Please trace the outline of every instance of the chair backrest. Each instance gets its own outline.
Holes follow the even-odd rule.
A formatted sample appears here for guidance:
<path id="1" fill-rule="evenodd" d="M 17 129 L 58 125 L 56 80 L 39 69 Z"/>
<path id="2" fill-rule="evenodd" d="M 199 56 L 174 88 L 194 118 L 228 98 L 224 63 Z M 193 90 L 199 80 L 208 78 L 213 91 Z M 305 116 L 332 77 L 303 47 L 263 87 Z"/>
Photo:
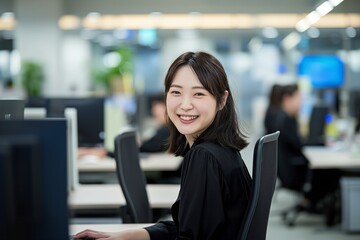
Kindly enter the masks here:
<path id="1" fill-rule="evenodd" d="M 278 142 L 278 138 L 280 133 L 278 130 L 277 132 L 266 135 L 262 137 L 257 141 L 254 149 L 253 166 L 253 172 L 252 176 L 253 180 L 252 192 L 244 221 L 241 228 L 238 239 L 241 240 L 265 240 L 266 236 L 269 214 L 277 177 Z"/>
<path id="2" fill-rule="evenodd" d="M 325 133 L 326 117 L 329 112 L 330 112 L 329 107 L 325 106 L 314 106 L 311 113 L 310 117 L 309 126 L 309 133 L 307 139 L 307 144 L 310 145 L 324 145 L 325 141 Z"/>
<path id="3" fill-rule="evenodd" d="M 152 210 L 150 206 L 146 189 L 146 182 L 144 174 L 140 166 L 139 149 L 136 140 L 136 132 L 133 130 L 128 130 L 116 136 L 115 141 L 115 155 L 117 176 L 126 201 L 126 207 L 130 217 L 129 222 L 134 223 L 148 223 L 152 222 Z"/>

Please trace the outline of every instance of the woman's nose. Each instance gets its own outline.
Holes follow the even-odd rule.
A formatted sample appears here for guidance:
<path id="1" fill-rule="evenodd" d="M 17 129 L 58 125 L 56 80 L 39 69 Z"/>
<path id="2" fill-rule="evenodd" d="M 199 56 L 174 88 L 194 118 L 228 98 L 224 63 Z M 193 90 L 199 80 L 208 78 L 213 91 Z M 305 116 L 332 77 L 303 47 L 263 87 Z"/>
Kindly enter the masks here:
<path id="1" fill-rule="evenodd" d="M 192 102 L 190 97 L 185 97 L 182 99 L 181 106 L 180 105 L 181 109 L 185 110 L 189 110 L 193 108 Z"/>

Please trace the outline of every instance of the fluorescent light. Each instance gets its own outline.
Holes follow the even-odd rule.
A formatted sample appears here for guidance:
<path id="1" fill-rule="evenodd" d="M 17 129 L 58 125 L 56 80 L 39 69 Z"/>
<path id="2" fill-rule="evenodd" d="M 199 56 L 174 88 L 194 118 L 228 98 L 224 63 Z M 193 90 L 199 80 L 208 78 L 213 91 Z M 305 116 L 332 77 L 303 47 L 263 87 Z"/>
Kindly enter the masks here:
<path id="1" fill-rule="evenodd" d="M 303 19 L 299 21 L 296 25 L 296 27 L 297 31 L 302 32 L 306 31 L 310 26 L 310 25 L 307 21 L 306 19 Z"/>
<path id="2" fill-rule="evenodd" d="M 340 3 L 344 1 L 345 0 L 327 0 L 335 7 L 340 4 Z"/>
<path id="3" fill-rule="evenodd" d="M 360 14 L 343 14 L 333 13 L 320 18 L 320 13 L 313 11 L 301 20 L 298 14 L 260 14 L 256 15 L 244 14 L 201 14 L 197 15 L 187 14 L 164 14 L 160 15 L 140 14 L 116 15 L 101 15 L 98 13 L 92 13 L 82 19 L 80 24 L 83 28 L 96 29 L 129 29 L 133 30 L 142 29 L 228 29 L 252 29 L 257 28 L 261 29 L 269 27 L 278 29 L 287 28 L 293 28 L 295 25 L 298 32 L 303 32 L 313 25 L 319 28 L 329 28 L 333 27 L 340 28 L 345 28 L 351 26 L 356 28 L 360 28 Z M 11 25 L 0 17 L 0 29 L 15 29 L 15 19 Z M 75 21 L 72 23 L 75 25 Z"/>
<path id="4" fill-rule="evenodd" d="M 16 21 L 14 17 L 14 13 L 12 12 L 4 12 L 4 13 L 0 15 L 0 30 L 10 30 L 14 29 L 16 25 Z"/>
<path id="5" fill-rule="evenodd" d="M 333 8 L 333 6 L 330 2 L 326 1 L 324 2 L 319 6 L 316 9 L 316 11 L 321 15 L 319 16 L 323 16 L 330 12 Z"/>
<path id="6" fill-rule="evenodd" d="M 320 17 L 321 17 L 317 11 L 313 11 L 307 15 L 306 18 L 309 24 L 311 25 L 317 22 L 318 20 L 319 22 Z"/>
<path id="7" fill-rule="evenodd" d="M 300 34 L 296 32 L 292 32 L 283 39 L 281 43 L 283 47 L 283 48 L 288 50 L 293 48 L 299 43 L 301 39 Z"/>
<path id="8" fill-rule="evenodd" d="M 80 19 L 76 16 L 72 15 L 65 15 L 60 18 L 58 23 L 61 28 L 65 30 L 75 29 L 79 27 L 80 23 Z"/>

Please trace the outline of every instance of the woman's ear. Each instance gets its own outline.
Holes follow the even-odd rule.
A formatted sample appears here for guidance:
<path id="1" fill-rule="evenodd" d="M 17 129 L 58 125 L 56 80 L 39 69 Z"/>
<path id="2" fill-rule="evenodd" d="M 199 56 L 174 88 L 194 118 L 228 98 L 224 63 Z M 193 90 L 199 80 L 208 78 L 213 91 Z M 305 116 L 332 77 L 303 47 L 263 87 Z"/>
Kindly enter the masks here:
<path id="1" fill-rule="evenodd" d="M 223 109 L 223 108 L 226 104 L 227 99 L 229 92 L 226 90 L 225 89 L 224 95 L 223 95 L 219 109 L 219 111 Z"/>

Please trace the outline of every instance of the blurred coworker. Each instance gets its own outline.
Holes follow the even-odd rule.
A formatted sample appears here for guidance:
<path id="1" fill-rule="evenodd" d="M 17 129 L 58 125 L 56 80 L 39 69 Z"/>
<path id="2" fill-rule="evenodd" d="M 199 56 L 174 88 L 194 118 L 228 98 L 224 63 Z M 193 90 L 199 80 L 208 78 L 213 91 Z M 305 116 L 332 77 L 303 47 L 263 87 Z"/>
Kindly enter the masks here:
<path id="1" fill-rule="evenodd" d="M 272 99 L 270 100 L 271 104 L 267 112 L 265 126 L 267 123 L 266 129 L 273 132 L 280 129 L 282 137 L 279 137 L 279 166 L 278 173 L 283 187 L 295 190 L 301 191 L 305 183 L 308 170 L 308 161 L 302 152 L 302 148 L 303 144 L 298 131 L 298 127 L 297 116 L 300 109 L 301 101 L 301 97 L 296 84 L 289 85 L 275 85 L 271 94 Z"/>
<path id="2" fill-rule="evenodd" d="M 165 97 L 163 93 L 159 93 L 152 98 L 151 105 L 151 111 L 152 115 L 156 121 L 159 125 L 154 135 L 148 139 L 142 142 L 141 146 L 140 147 L 140 152 L 163 152 L 167 149 L 166 145 L 169 135 L 169 131 L 167 127 L 166 126 L 166 112 Z"/>
<path id="3" fill-rule="evenodd" d="M 170 133 L 168 128 L 166 125 L 166 110 L 165 97 L 164 93 L 160 93 L 153 96 L 151 102 L 151 111 L 152 115 L 156 121 L 159 125 L 154 135 L 142 143 L 140 147 L 140 152 L 145 153 L 165 152 L 167 148 L 167 144 Z M 155 183 L 176 184 L 180 184 L 181 166 L 180 164 L 179 168 L 173 171 L 168 171 L 160 172 L 157 174 L 153 172 L 146 174 L 147 182 Z"/>
<path id="4" fill-rule="evenodd" d="M 270 95 L 270 104 L 265 119 L 266 130 L 272 132 L 280 129 L 279 144 L 279 154 L 278 175 L 283 187 L 304 193 L 304 197 L 297 207 L 300 210 L 315 210 L 318 203 L 327 195 L 334 192 L 338 188 L 339 174 L 338 170 L 311 170 L 309 167 L 309 162 L 302 152 L 303 143 L 298 130 L 297 116 L 299 112 L 301 104 L 301 96 L 297 84 L 289 84 L 291 85 L 274 86 Z M 309 189 L 305 189 L 306 183 L 309 183 Z"/>

